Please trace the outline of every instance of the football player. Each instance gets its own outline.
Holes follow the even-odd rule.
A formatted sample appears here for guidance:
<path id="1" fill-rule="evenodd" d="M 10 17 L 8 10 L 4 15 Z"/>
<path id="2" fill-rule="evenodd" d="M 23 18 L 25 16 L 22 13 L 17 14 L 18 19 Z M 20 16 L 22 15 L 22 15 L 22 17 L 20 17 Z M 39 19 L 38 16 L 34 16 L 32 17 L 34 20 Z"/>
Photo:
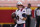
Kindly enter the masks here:
<path id="1" fill-rule="evenodd" d="M 26 9 L 27 20 L 26 21 L 26 25 L 29 25 L 25 27 L 30 27 L 30 23 L 32 16 L 31 4 L 29 3 Z"/>
<path id="2" fill-rule="evenodd" d="M 40 5 L 38 5 L 38 7 L 35 11 L 35 15 L 37 22 L 37 23 L 36 27 L 39 27 L 40 23 Z"/>
<path id="3" fill-rule="evenodd" d="M 25 20 L 27 19 L 26 14 L 26 10 L 23 5 L 22 2 L 18 2 L 17 4 L 17 8 L 18 8 L 15 13 L 16 13 L 17 19 L 17 27 L 25 27 Z"/>

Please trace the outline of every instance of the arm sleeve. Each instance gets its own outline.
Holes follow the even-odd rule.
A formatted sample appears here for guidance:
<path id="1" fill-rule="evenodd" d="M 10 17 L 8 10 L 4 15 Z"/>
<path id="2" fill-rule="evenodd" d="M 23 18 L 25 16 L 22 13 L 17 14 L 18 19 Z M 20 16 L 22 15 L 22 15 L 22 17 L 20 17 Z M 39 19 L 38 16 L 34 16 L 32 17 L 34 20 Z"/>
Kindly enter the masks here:
<path id="1" fill-rule="evenodd" d="M 25 17 L 26 19 L 26 14 L 24 13 L 23 12 L 22 17 Z"/>
<path id="2" fill-rule="evenodd" d="M 26 8 L 25 10 L 24 8 L 22 13 L 25 13 L 26 15 Z"/>

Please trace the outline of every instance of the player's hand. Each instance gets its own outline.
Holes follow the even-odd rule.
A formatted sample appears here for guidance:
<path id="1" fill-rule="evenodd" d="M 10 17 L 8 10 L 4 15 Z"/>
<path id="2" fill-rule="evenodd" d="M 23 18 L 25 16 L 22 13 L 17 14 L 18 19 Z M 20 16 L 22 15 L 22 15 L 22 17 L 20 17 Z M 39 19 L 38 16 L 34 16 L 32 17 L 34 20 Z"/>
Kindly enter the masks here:
<path id="1" fill-rule="evenodd" d="M 24 18 L 21 20 L 26 20 L 28 18 Z"/>

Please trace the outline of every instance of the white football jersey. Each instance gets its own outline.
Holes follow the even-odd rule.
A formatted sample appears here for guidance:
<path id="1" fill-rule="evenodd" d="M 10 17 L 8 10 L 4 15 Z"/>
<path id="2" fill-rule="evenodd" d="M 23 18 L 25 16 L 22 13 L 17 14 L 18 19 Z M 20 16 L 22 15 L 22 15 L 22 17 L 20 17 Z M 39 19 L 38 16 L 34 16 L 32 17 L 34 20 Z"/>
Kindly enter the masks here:
<path id="1" fill-rule="evenodd" d="M 40 12 L 39 8 L 36 12 L 36 15 L 39 16 L 40 16 Z"/>
<path id="2" fill-rule="evenodd" d="M 21 20 L 23 19 L 22 14 L 25 13 L 26 13 L 26 9 L 21 10 L 23 11 L 19 10 L 15 10 L 17 11 L 15 12 L 17 16 L 18 15 L 19 16 L 19 20 L 17 20 L 17 24 L 20 24 L 25 23 L 25 20 Z"/>
<path id="3" fill-rule="evenodd" d="M 29 15 L 31 15 L 31 11 L 33 11 L 29 8 L 26 9 L 26 14 Z"/>

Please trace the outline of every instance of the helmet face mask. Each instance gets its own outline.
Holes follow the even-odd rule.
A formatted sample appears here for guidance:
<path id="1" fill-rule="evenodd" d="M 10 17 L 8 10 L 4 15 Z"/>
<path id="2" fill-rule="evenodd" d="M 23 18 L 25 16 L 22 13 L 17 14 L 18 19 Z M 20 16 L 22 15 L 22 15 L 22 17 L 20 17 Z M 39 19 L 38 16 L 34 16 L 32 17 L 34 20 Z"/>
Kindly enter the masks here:
<path id="1" fill-rule="evenodd" d="M 19 7 L 23 7 L 23 5 L 16 5 Z"/>
<path id="2" fill-rule="evenodd" d="M 22 9 L 23 7 L 23 5 L 17 5 L 18 9 Z"/>
<path id="3" fill-rule="evenodd" d="M 24 6 L 22 5 L 16 5 L 19 6 Z"/>

